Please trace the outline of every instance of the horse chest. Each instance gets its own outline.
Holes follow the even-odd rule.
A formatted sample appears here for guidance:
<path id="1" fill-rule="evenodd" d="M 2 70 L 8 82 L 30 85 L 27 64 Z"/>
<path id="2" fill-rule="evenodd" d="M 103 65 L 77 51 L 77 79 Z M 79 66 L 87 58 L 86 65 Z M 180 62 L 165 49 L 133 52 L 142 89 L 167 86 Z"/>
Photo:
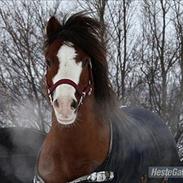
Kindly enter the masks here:
<path id="1" fill-rule="evenodd" d="M 81 175 L 87 175 L 97 167 L 99 163 L 91 157 L 89 157 L 85 154 L 83 154 L 81 150 L 80 153 L 75 152 L 70 152 L 64 153 L 52 148 L 47 148 L 45 151 L 44 148 L 43 148 L 39 158 L 38 171 L 39 169 L 38 174 L 42 177 L 45 182 L 54 183 L 58 183 L 67 182 L 69 177 L 69 180 L 73 180 Z"/>

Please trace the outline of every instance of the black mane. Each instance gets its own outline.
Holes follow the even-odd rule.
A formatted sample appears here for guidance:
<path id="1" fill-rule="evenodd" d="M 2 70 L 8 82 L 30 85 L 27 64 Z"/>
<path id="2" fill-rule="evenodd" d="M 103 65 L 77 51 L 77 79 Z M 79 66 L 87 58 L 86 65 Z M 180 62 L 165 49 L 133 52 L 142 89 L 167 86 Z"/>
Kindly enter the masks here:
<path id="1" fill-rule="evenodd" d="M 86 16 L 86 13 L 80 12 L 73 15 L 68 18 L 66 17 L 63 19 L 62 26 L 59 32 L 51 36 L 47 37 L 46 44 L 46 46 L 49 46 L 54 41 L 57 39 L 61 39 L 65 41 L 71 42 L 75 45 L 82 49 L 86 54 L 90 56 L 92 64 L 92 69 L 94 81 L 94 90 L 95 96 L 98 106 L 106 111 L 106 109 L 110 108 L 115 106 L 115 96 L 112 90 L 110 82 L 108 78 L 108 67 L 106 59 L 106 51 L 105 47 L 102 43 L 100 38 L 101 27 L 100 23 L 96 20 L 88 16 Z"/>

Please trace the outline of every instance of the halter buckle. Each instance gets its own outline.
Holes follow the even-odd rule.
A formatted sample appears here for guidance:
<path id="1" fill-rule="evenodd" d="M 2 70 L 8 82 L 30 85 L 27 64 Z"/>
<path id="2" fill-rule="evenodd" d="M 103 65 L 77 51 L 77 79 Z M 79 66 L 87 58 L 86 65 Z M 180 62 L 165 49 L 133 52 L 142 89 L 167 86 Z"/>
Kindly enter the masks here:
<path id="1" fill-rule="evenodd" d="M 51 95 L 49 88 L 48 91 L 48 96 L 51 103 L 52 103 L 53 99 L 52 98 L 52 93 Z"/>
<path id="2" fill-rule="evenodd" d="M 81 96 L 79 101 L 78 106 L 77 108 L 81 107 L 79 106 L 83 104 L 83 99 L 86 94 Z"/>
<path id="3" fill-rule="evenodd" d="M 84 98 L 86 96 L 86 92 L 82 92 L 82 96 L 80 96 Z"/>
<path id="4" fill-rule="evenodd" d="M 90 89 L 88 93 L 89 97 L 91 94 L 93 89 L 92 88 L 91 86 Z"/>

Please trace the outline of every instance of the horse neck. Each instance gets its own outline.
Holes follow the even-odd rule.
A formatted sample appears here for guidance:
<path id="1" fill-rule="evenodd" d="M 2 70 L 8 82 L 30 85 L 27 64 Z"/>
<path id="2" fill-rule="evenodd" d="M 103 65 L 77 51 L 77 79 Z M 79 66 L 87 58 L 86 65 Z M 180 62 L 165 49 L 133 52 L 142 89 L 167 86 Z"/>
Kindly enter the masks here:
<path id="1" fill-rule="evenodd" d="M 100 111 L 96 109 L 96 105 L 93 100 L 87 100 L 82 106 L 81 104 L 78 114 L 78 118 L 74 125 L 72 126 L 67 128 L 61 127 L 60 126 L 56 120 L 53 120 L 52 129 L 54 132 L 55 130 L 55 135 L 58 136 L 59 141 L 58 142 L 59 148 L 61 144 L 65 148 L 61 148 L 59 149 L 64 149 L 72 147 L 76 153 L 77 149 L 80 153 L 81 151 L 81 145 L 83 150 L 84 151 L 90 153 L 98 149 L 104 149 L 103 145 L 104 146 L 107 147 L 106 142 L 108 143 L 109 135 L 109 125 L 101 115 Z M 53 119 L 55 119 L 54 115 L 53 114 Z M 105 143 L 101 143 L 101 141 L 105 142 Z"/>
<path id="2" fill-rule="evenodd" d="M 53 121 L 51 129 L 45 142 L 42 149 L 43 153 L 42 160 L 40 157 L 41 162 L 46 162 L 47 154 L 49 154 L 49 157 L 54 156 L 50 161 L 55 161 L 55 164 L 58 164 L 57 169 L 60 169 L 59 172 L 64 172 L 64 174 L 71 178 L 71 180 L 78 177 L 89 173 L 95 170 L 105 159 L 108 153 L 110 137 L 109 139 L 109 126 L 107 122 L 102 118 L 97 111 L 96 113 L 94 101 L 88 98 L 80 108 L 78 114 L 79 121 L 73 126 L 69 127 L 61 127 L 56 120 L 55 116 L 53 114 Z M 55 154 L 61 158 L 55 160 Z M 67 170 L 64 168 L 67 167 Z"/>

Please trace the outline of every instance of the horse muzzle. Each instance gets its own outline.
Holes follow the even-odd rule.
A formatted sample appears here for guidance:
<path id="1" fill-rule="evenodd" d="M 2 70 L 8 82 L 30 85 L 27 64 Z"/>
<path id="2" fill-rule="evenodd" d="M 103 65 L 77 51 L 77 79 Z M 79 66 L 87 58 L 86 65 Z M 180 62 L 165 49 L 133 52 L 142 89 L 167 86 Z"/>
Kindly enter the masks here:
<path id="1" fill-rule="evenodd" d="M 55 112 L 56 117 L 58 122 L 65 125 L 68 124 L 74 123 L 74 122 L 76 118 L 76 114 L 77 102 L 74 98 L 73 100 L 70 96 L 62 96 L 53 100 L 52 104 Z"/>

